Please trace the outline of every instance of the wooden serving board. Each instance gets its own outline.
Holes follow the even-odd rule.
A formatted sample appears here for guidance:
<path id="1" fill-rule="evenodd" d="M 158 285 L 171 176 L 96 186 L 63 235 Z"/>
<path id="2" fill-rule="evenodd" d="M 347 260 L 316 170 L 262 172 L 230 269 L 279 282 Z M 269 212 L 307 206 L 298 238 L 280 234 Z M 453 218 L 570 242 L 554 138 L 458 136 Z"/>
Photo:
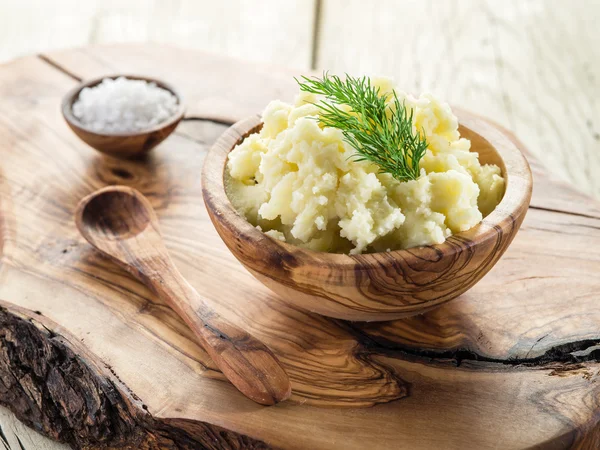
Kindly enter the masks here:
<path id="1" fill-rule="evenodd" d="M 600 448 L 600 204 L 553 179 L 534 160 L 534 199 L 519 235 L 497 266 L 466 295 L 424 315 L 386 323 L 351 323 L 323 318 L 288 306 L 251 277 L 229 253 L 209 222 L 201 197 L 200 174 L 204 154 L 228 123 L 260 110 L 272 98 L 290 99 L 296 87 L 290 72 L 172 48 L 148 46 L 117 46 L 92 48 L 21 59 L 0 68 L 0 183 L 3 254 L 0 272 L 0 401 L 36 430 L 77 447 L 182 448 L 447 449 Z M 287 368 L 293 384 L 293 399 L 273 407 L 262 407 L 245 398 L 223 378 L 180 319 L 143 286 L 92 250 L 76 232 L 72 215 L 78 200 L 108 183 L 132 186 L 147 194 L 158 214 L 164 238 L 176 264 L 192 285 L 212 287 L 216 310 L 269 345 Z M 178 87 L 186 98 L 189 114 L 177 131 L 144 161 L 126 162 L 101 156 L 77 139 L 60 117 L 60 98 L 79 80 L 116 72 L 137 73 L 162 78 Z"/>

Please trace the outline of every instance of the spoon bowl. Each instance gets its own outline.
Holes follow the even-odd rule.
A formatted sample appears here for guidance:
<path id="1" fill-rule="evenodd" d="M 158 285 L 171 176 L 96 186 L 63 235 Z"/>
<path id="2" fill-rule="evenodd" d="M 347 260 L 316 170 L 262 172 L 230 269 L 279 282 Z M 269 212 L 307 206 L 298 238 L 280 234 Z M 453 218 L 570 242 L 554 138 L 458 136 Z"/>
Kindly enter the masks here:
<path id="1" fill-rule="evenodd" d="M 81 230 L 87 241 L 93 240 L 96 247 L 102 247 L 104 239 L 109 241 L 133 237 L 144 231 L 152 221 L 156 221 L 151 205 L 145 204 L 148 200 L 132 194 L 129 190 L 110 189 L 91 198 L 82 211 L 81 222 L 83 226 Z"/>
<path id="2" fill-rule="evenodd" d="M 123 158 L 131 158 L 138 157 L 147 153 L 170 135 L 175 129 L 184 116 L 185 110 L 182 99 L 178 92 L 169 84 L 153 78 L 129 75 L 110 75 L 82 82 L 66 94 L 63 99 L 61 109 L 64 118 L 69 126 L 81 140 L 100 152 L 113 156 Z M 114 79 L 122 76 L 134 80 L 143 80 L 149 82 L 154 82 L 157 86 L 171 92 L 178 100 L 178 109 L 169 119 L 150 128 L 139 131 L 126 133 L 114 132 L 101 132 L 95 131 L 84 125 L 74 116 L 72 108 L 84 88 L 98 86 L 105 78 Z"/>
<path id="3" fill-rule="evenodd" d="M 271 405 L 284 400 L 290 396 L 291 388 L 288 376 L 277 359 L 269 349 L 258 340 L 220 316 L 210 307 L 210 300 L 198 293 L 181 275 L 170 258 L 161 236 L 156 215 L 149 201 L 139 191 L 123 186 L 112 186 L 100 190 L 82 199 L 77 208 L 75 215 L 76 225 L 85 239 L 99 251 L 125 269 L 145 284 L 167 303 L 186 323 L 194 333 L 200 343 L 224 374 L 240 392 L 260 404 Z"/>

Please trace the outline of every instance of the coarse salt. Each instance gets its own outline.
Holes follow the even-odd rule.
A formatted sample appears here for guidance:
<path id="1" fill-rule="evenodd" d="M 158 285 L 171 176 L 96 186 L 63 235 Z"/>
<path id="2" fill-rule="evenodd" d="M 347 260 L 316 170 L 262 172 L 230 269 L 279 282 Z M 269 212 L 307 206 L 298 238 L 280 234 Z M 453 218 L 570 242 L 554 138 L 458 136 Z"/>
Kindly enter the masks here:
<path id="1" fill-rule="evenodd" d="M 97 86 L 83 88 L 72 108 L 73 115 L 85 126 L 96 132 L 135 132 L 142 131 L 164 122 L 175 114 L 178 108 L 178 100 L 171 92 L 156 85 L 156 83 L 119 77 L 115 79 L 105 78 Z"/>

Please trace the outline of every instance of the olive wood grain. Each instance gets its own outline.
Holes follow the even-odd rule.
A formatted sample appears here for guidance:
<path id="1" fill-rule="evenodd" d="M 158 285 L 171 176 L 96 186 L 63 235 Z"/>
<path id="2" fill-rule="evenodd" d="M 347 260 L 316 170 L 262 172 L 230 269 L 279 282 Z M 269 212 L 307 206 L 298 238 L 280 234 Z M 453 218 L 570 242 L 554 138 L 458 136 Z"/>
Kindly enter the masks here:
<path id="1" fill-rule="evenodd" d="M 146 198 L 134 189 L 124 186 L 111 186 L 90 194 L 79 203 L 75 213 L 77 227 L 88 242 L 151 288 L 161 298 L 178 313 L 195 334 L 204 348 L 223 373 L 244 395 L 262 405 L 272 405 L 289 398 L 291 391 L 289 378 L 272 352 L 259 341 L 218 315 L 207 302 L 182 276 L 173 264 L 161 237 L 155 212 Z"/>
<path id="2" fill-rule="evenodd" d="M 64 118 L 69 126 L 78 137 L 93 148 L 101 152 L 112 156 L 124 158 L 133 158 L 145 155 L 170 135 L 177 127 L 185 113 L 185 106 L 183 100 L 177 90 L 166 82 L 153 78 L 124 74 L 112 74 L 98 77 L 82 82 L 65 94 L 62 101 L 61 110 Z M 153 84 L 172 93 L 177 99 L 177 109 L 173 116 L 163 122 L 147 129 L 135 132 L 98 132 L 87 127 L 76 118 L 72 110 L 73 105 L 77 100 L 81 91 L 85 88 L 90 88 L 99 84 L 106 78 L 117 78 L 122 76 L 134 80 L 142 80 Z"/>
<path id="3" fill-rule="evenodd" d="M 471 140 L 471 151 L 479 153 L 480 162 L 496 164 L 501 168 L 506 184 L 504 195 L 496 209 L 475 226 L 467 231 L 451 236 L 443 244 L 387 252 L 352 255 L 317 252 L 292 245 L 270 238 L 259 231 L 234 209 L 225 192 L 226 166 L 228 153 L 249 135 L 258 132 L 262 126 L 260 117 L 254 116 L 236 123 L 223 134 L 208 153 L 203 171 L 203 196 L 210 217 L 222 239 L 235 256 L 253 275 L 285 300 L 298 307 L 334 318 L 357 321 L 385 321 L 424 313 L 457 297 L 472 287 L 494 266 L 513 240 L 526 214 L 532 191 L 532 178 L 528 163 L 520 151 L 523 147 L 512 141 L 509 134 L 485 121 L 458 111 L 461 135 Z"/>
<path id="4" fill-rule="evenodd" d="M 1 233 L 0 298 L 6 300 L 0 319 L 0 401 L 35 429 L 78 448 L 163 448 L 410 449 L 597 449 L 600 442 L 600 257 L 600 204 L 546 173 L 540 162 L 529 157 L 535 181 L 531 205 L 520 230 L 504 256 L 480 282 L 458 298 L 424 314 L 390 322 L 351 323 L 311 314 L 282 300 L 249 274 L 220 240 L 203 205 L 200 175 L 206 152 L 227 127 L 203 117 L 234 122 L 261 110 L 270 99 L 291 100 L 297 88 L 289 71 L 171 47 L 137 45 L 92 47 L 21 59 L 0 68 L 0 205 Z M 228 382 L 182 319 L 152 291 L 91 247 L 74 227 L 73 214 L 80 198 L 108 185 L 126 185 L 140 191 L 156 210 L 165 244 L 176 267 L 196 290 L 210 292 L 211 306 L 222 316 L 262 341 L 275 353 L 291 379 L 293 391 L 289 401 L 265 408 L 244 397 Z M 62 98 L 79 80 L 115 73 L 143 73 L 175 83 L 189 103 L 188 114 L 174 133 L 145 158 L 137 161 L 108 158 L 89 148 L 69 130 L 57 108 Z M 461 111 L 461 121 L 482 120 Z"/>

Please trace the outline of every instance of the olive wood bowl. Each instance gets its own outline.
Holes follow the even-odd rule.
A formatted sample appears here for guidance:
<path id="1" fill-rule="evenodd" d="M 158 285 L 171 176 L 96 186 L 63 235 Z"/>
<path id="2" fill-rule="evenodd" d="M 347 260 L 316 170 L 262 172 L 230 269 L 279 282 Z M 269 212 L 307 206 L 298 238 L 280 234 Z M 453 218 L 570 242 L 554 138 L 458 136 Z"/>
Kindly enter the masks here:
<path id="1" fill-rule="evenodd" d="M 181 97 L 177 91 L 169 84 L 157 79 L 139 76 L 119 74 L 105 76 L 82 82 L 66 94 L 63 98 L 61 109 L 64 118 L 69 126 L 81 140 L 100 152 L 113 156 L 123 158 L 131 158 L 138 157 L 147 153 L 170 135 L 175 129 L 184 116 L 185 108 Z M 153 82 L 159 87 L 169 91 L 177 98 L 178 108 L 174 115 L 166 120 L 150 128 L 131 133 L 109 132 L 97 132 L 86 127 L 73 114 L 72 107 L 82 90 L 87 87 L 92 87 L 97 85 L 106 78 L 115 79 L 122 76 L 129 79 Z"/>
<path id="2" fill-rule="evenodd" d="M 522 145 L 509 133 L 481 117 L 457 110 L 461 136 L 471 139 L 472 151 L 478 152 L 481 163 L 494 163 L 500 167 L 506 182 L 504 196 L 496 208 L 477 225 L 467 231 L 451 236 L 442 244 L 387 252 L 353 255 L 316 252 L 272 239 L 258 230 L 233 208 L 225 191 L 224 176 L 228 152 L 248 135 L 258 131 L 263 126 L 259 117 L 252 117 L 236 123 L 225 132 L 214 145 L 206 157 L 202 177 L 203 196 L 210 217 L 217 231 L 233 255 L 258 279 L 287 302 L 297 307 L 326 316 L 355 321 L 384 321 L 423 313 L 457 297 L 477 283 L 496 263 L 514 238 L 525 216 L 531 198 L 532 178 L 528 163 L 521 151 Z"/>

